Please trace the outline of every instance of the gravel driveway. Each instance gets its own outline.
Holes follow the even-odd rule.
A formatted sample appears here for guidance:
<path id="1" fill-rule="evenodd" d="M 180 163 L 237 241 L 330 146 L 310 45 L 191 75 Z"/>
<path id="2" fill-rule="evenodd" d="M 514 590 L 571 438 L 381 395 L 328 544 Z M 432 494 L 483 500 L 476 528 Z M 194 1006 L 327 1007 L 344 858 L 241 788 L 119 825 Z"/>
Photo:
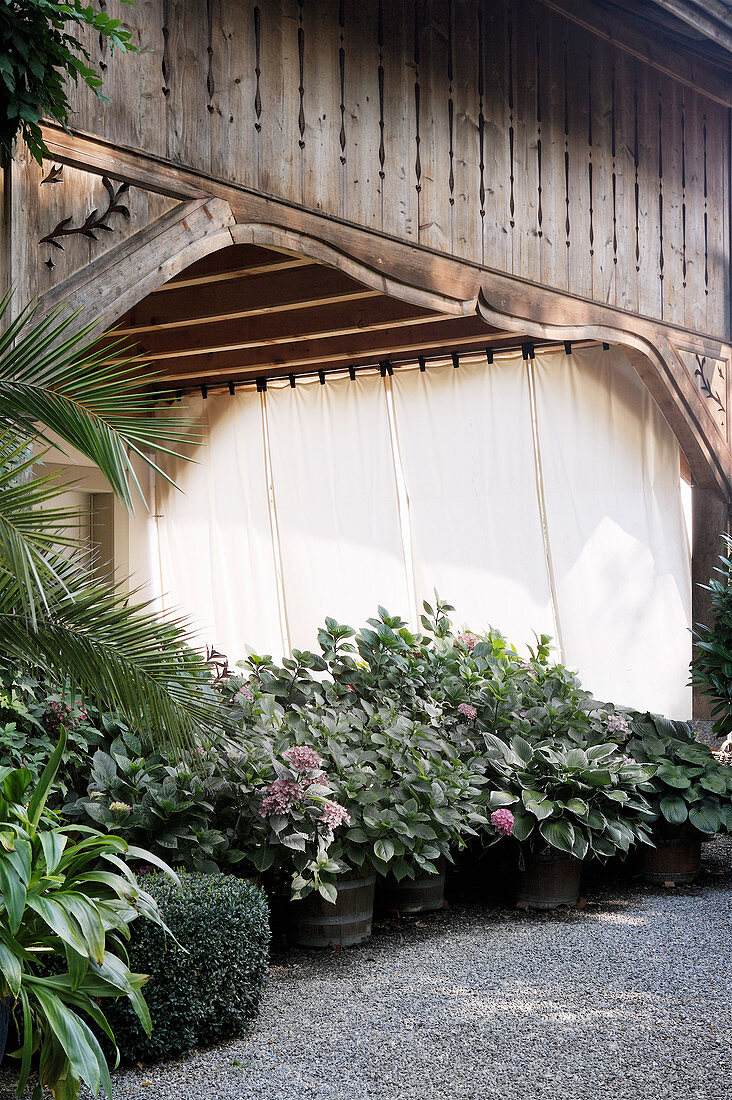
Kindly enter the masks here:
<path id="1" fill-rule="evenodd" d="M 443 913 L 378 925 L 369 946 L 333 953 L 295 950 L 275 957 L 261 1016 L 249 1037 L 212 1051 L 202 1051 L 170 1065 L 118 1076 L 115 1093 L 119 1100 L 211 1100 L 293 1100 L 299 1098 L 338 1100 L 432 1100 L 437 1098 L 566 1100 L 730 1100 L 732 1093 L 732 839 L 706 846 L 705 869 L 693 888 L 646 890 L 617 879 L 598 894 L 589 883 L 587 908 L 569 913 L 523 914 L 463 898 Z"/>
<path id="2" fill-rule="evenodd" d="M 660 891 L 617 879 L 597 890 L 590 881 L 585 910 L 531 915 L 461 897 L 449 909 L 425 917 L 379 923 L 369 946 L 335 953 L 295 950 L 275 955 L 260 1018 L 249 1037 L 166 1064 L 119 1074 L 114 1085 L 116 1100 L 363 1100 L 374 1097 L 383 1100 L 507 1100 L 729 1100 L 732 1095 L 732 838 L 707 844 L 704 869 L 694 887 Z"/>

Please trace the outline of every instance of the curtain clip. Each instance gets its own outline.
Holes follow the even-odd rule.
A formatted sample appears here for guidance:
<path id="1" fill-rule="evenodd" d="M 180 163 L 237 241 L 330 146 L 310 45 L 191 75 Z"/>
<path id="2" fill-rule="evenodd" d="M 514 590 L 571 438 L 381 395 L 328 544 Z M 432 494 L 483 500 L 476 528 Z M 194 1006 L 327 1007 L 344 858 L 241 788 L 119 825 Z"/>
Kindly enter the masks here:
<path id="1" fill-rule="evenodd" d="M 351 381 L 355 381 L 356 375 L 356 370 L 355 366 L 348 366 L 348 370 Z"/>
<path id="2" fill-rule="evenodd" d="M 418 360 L 419 368 L 420 372 L 425 372 L 426 368 L 426 361 L 424 356 L 418 356 Z"/>
<path id="3" fill-rule="evenodd" d="M 235 385 L 233 382 L 229 382 L 228 385 L 228 391 L 231 396 L 235 396 Z"/>
<path id="4" fill-rule="evenodd" d="M 492 348 L 489 347 L 485 349 L 486 360 L 488 364 L 494 364 L 494 352 Z"/>
<path id="5" fill-rule="evenodd" d="M 606 342 L 602 342 L 602 347 L 603 351 L 609 351 L 610 349 L 610 344 Z"/>
<path id="6" fill-rule="evenodd" d="M 318 375 L 319 381 L 321 385 L 325 385 L 325 373 L 322 369 L 318 371 Z"/>
<path id="7" fill-rule="evenodd" d="M 289 381 L 290 387 L 294 389 L 296 385 L 296 382 L 294 373 L 290 373 L 289 376 Z"/>
<path id="8" fill-rule="evenodd" d="M 451 358 L 452 356 L 453 367 L 458 370 L 460 363 L 459 355 L 457 352 L 453 352 Z"/>
<path id="9" fill-rule="evenodd" d="M 205 385 L 201 385 L 200 389 L 201 391 L 202 399 L 207 399 L 208 393 L 208 387 Z"/>
<path id="10" fill-rule="evenodd" d="M 257 392 L 266 392 L 267 388 L 267 381 L 266 377 L 260 377 L 256 379 L 256 388 Z"/>
<path id="11" fill-rule="evenodd" d="M 565 353 L 568 355 L 572 354 L 572 345 L 571 341 L 567 340 L 563 342 L 564 344 Z"/>
<path id="12" fill-rule="evenodd" d="M 521 346 L 522 356 L 525 361 L 530 359 L 534 359 L 535 355 L 533 343 L 526 343 Z"/>

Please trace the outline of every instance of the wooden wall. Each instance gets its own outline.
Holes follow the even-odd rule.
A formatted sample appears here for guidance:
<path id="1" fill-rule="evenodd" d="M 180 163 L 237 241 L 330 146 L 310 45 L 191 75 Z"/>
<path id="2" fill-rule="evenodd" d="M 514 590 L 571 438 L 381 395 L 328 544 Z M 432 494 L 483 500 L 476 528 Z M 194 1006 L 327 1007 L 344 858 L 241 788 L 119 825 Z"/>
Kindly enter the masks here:
<path id="1" fill-rule="evenodd" d="M 132 5 L 108 0 L 107 9 L 130 25 L 142 53 L 111 56 L 95 37 L 88 47 L 104 73 L 110 103 L 102 103 L 83 87 L 73 94 L 73 127 L 123 147 L 139 149 L 210 175 L 452 256 L 722 340 L 730 335 L 730 110 L 711 98 L 645 64 L 536 0 L 141 0 Z M 45 241 L 63 219 L 80 229 L 91 211 L 105 212 L 110 200 L 98 177 L 67 166 L 56 180 L 51 162 L 39 169 L 21 149 L 7 186 L 0 250 L 3 283 L 14 282 L 22 299 L 48 291 L 165 212 L 173 203 L 132 187 L 119 200 L 131 217 L 113 210 L 98 232 Z"/>
<path id="2" fill-rule="evenodd" d="M 144 53 L 112 57 L 94 41 L 90 52 L 103 65 L 110 105 L 81 90 L 75 97 L 74 127 L 340 218 L 537 282 L 714 336 L 726 336 L 730 330 L 729 117 L 724 106 L 653 69 L 533 0 L 166 0 L 138 0 L 133 8 L 109 0 L 108 8 L 132 27 Z"/>

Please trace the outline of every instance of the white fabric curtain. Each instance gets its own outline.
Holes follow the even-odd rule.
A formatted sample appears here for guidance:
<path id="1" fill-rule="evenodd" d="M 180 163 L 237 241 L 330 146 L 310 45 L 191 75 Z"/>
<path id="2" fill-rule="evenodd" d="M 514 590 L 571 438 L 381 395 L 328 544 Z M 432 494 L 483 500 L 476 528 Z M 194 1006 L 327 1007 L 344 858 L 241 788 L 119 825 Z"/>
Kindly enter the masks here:
<path id="1" fill-rule="evenodd" d="M 394 613 L 404 613 L 407 607 L 407 578 L 384 382 L 379 375 L 362 375 L 351 381 L 349 377 L 299 383 L 295 388 L 269 386 L 266 405 L 277 523 L 280 543 L 285 604 L 290 643 L 295 648 L 315 648 L 317 628 L 328 615 L 346 623 L 360 625 L 382 605 Z"/>
<path id="2" fill-rule="evenodd" d="M 409 501 L 417 600 L 432 600 L 434 588 L 456 608 L 455 621 L 480 630 L 494 626 L 518 645 L 533 641 L 533 631 L 555 634 L 537 491 L 527 370 L 520 355 L 487 364 L 483 363 L 430 367 L 425 371 L 397 370 L 392 378 L 398 443 Z"/>
<path id="3" fill-rule="evenodd" d="M 189 451 L 192 461 L 169 460 L 166 469 L 181 491 L 158 479 L 156 507 L 158 517 L 160 585 L 165 605 L 183 609 L 192 617 L 200 644 L 214 645 L 234 660 L 244 656 L 248 645 L 279 658 L 287 648 L 281 625 L 279 595 L 268 494 L 261 394 L 239 390 L 234 396 L 212 393 L 205 401 L 198 397 L 190 398 L 180 413 L 189 415 L 200 428 L 201 442 Z"/>
<path id="4" fill-rule="evenodd" d="M 598 697 L 683 718 L 691 716 L 689 677 L 691 602 L 690 555 L 681 499 L 678 442 L 635 371 L 619 350 L 589 349 L 538 355 L 535 366 L 538 433 L 550 547 L 565 661 L 579 670 L 582 683 Z"/>
<path id="5" fill-rule="evenodd" d="M 171 461 L 168 468 L 183 492 L 156 481 L 159 582 L 167 606 L 182 608 L 196 621 L 199 641 L 214 644 L 235 661 L 250 647 L 279 657 L 290 648 L 313 648 L 325 615 L 359 626 L 382 604 L 392 612 L 414 617 L 414 597 L 431 599 L 434 589 L 457 607 L 456 622 L 481 630 L 493 625 L 520 647 L 541 631 L 562 639 L 564 659 L 598 697 L 682 717 L 689 715 L 688 664 L 690 656 L 690 556 L 681 503 L 678 443 L 623 354 L 582 348 L 570 354 L 541 353 L 533 366 L 515 355 L 481 363 L 396 370 L 392 379 L 370 374 L 286 385 L 188 400 L 186 410 L 200 426 L 203 442 L 191 450 L 195 463 Z"/>

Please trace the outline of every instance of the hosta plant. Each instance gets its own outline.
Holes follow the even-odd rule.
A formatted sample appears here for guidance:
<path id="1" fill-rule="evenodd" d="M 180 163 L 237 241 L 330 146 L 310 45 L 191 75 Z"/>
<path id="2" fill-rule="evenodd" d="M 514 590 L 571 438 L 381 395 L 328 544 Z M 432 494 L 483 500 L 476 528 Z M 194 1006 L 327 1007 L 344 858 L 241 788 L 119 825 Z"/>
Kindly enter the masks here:
<path id="1" fill-rule="evenodd" d="M 172 866 L 204 872 L 215 872 L 229 860 L 230 835 L 218 825 L 217 799 L 226 782 L 220 775 L 217 752 L 201 748 L 194 758 L 184 757 L 176 761 L 163 752 L 159 752 L 134 734 L 124 730 L 105 750 L 99 749 L 93 754 L 85 792 L 65 805 L 64 812 L 73 820 L 98 827 L 154 852 Z"/>
<path id="2" fill-rule="evenodd" d="M 496 789 L 490 793 L 489 804 L 492 810 L 508 809 L 513 815 L 513 836 L 519 842 L 522 862 L 528 853 L 536 855 L 549 848 L 578 859 L 595 858 L 603 860 L 618 854 L 625 854 L 636 842 L 652 844 L 649 827 L 654 814 L 642 790 L 654 773 L 655 765 L 641 764 L 624 756 L 614 743 L 597 744 L 586 748 L 568 747 L 559 740 L 546 741 L 533 745 L 517 734 L 508 743 L 490 734 L 485 734 L 488 775 L 493 777 Z M 498 831 L 489 835 L 489 843 L 499 838 Z"/>
<path id="3" fill-rule="evenodd" d="M 656 813 L 654 832 L 659 838 L 668 833 L 668 826 L 682 826 L 688 823 L 701 833 L 711 835 L 722 830 L 732 831 L 732 770 L 717 760 L 707 746 L 683 734 L 689 728 L 680 723 L 671 723 L 657 716 L 647 714 L 633 719 L 630 739 L 625 750 L 642 763 L 655 765 L 655 771 L 647 786 L 647 797 Z"/>
<path id="4" fill-rule="evenodd" d="M 65 732 L 61 727 L 58 745 L 38 784 L 31 788 L 28 769 L 0 768 L 0 1001 L 9 1007 L 21 1039 L 17 1095 L 23 1094 L 33 1067 L 39 1073 L 33 1100 L 39 1100 L 46 1088 L 59 1100 L 76 1100 L 82 1080 L 96 1096 L 102 1086 L 108 1098 L 112 1096 L 109 1070 L 95 1031 L 115 1040 L 100 1004 L 106 998 L 127 997 L 145 1028 L 150 1028 L 150 1019 L 141 990 L 147 977 L 129 971 L 125 946 L 131 923 L 140 915 L 161 923 L 156 903 L 137 883 L 125 860 L 129 857 L 166 866 L 146 852 L 129 847 L 124 840 L 70 824 L 45 805 L 65 747 Z"/>

